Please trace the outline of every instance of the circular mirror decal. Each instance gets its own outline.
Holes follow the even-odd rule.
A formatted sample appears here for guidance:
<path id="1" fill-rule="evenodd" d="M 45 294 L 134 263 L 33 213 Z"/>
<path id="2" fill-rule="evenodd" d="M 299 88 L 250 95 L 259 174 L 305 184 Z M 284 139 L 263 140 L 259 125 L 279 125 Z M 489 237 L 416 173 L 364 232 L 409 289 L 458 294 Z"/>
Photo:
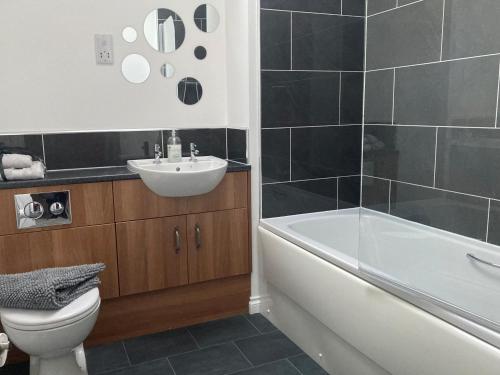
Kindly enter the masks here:
<path id="1" fill-rule="evenodd" d="M 175 69 L 171 64 L 167 63 L 161 66 L 161 73 L 163 77 L 168 78 L 172 78 L 175 73 Z"/>
<path id="2" fill-rule="evenodd" d="M 194 17 L 194 21 L 198 28 L 202 31 L 210 33 L 215 31 L 218 27 L 220 23 L 220 17 L 218 12 L 216 8 L 209 4 L 203 4 L 198 7 L 195 12 Z"/>
<path id="3" fill-rule="evenodd" d="M 127 27 L 123 29 L 122 34 L 123 39 L 128 42 L 131 43 L 135 42 L 137 39 L 137 35 L 138 37 L 137 31 L 132 27 Z"/>
<path id="4" fill-rule="evenodd" d="M 181 80 L 178 84 L 177 94 L 180 101 L 187 105 L 193 105 L 197 103 L 201 100 L 203 93 L 203 89 L 201 83 L 193 77 L 188 77 Z"/>
<path id="5" fill-rule="evenodd" d="M 136 54 L 132 54 L 125 57 L 122 63 L 122 73 L 126 80 L 132 83 L 141 83 L 145 82 L 148 78 L 150 74 L 150 65 L 148 61 L 142 55 Z"/>
<path id="6" fill-rule="evenodd" d="M 184 41 L 186 32 L 185 30 L 185 26 L 182 20 L 174 11 L 164 8 L 160 8 L 149 13 L 144 23 L 144 31 L 145 37 L 151 47 L 160 52 L 166 53 L 170 53 L 180 48 Z"/>
<path id="7" fill-rule="evenodd" d="M 204 47 L 200 46 L 197 46 L 199 47 L 196 47 L 194 53 L 196 58 L 200 60 L 201 60 L 205 59 L 207 55 L 207 51 Z"/>

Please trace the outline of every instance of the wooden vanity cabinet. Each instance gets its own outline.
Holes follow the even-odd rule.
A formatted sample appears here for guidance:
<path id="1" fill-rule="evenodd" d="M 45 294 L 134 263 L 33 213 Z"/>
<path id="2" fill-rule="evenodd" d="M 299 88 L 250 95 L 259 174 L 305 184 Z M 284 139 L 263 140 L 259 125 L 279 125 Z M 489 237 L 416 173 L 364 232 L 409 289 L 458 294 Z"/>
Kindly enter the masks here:
<path id="1" fill-rule="evenodd" d="M 186 220 L 185 216 L 181 216 L 120 223 L 116 225 L 117 235 L 118 261 L 120 273 L 119 275 L 121 295 L 128 295 L 180 286 L 188 284 L 188 259 L 186 229 Z"/>
<path id="2" fill-rule="evenodd" d="M 241 275 L 250 274 L 248 196 L 248 172 L 229 173 L 214 191 L 201 196 L 182 198 L 163 198 L 153 193 L 139 180 L 114 182 L 114 195 L 117 237 L 117 245 L 121 296 L 153 291 Z"/>
<path id="3" fill-rule="evenodd" d="M 189 283 L 194 283 L 246 274 L 250 272 L 248 217 L 247 209 L 237 209 L 235 210 L 222 211 L 197 214 L 188 216 L 189 273 Z"/>

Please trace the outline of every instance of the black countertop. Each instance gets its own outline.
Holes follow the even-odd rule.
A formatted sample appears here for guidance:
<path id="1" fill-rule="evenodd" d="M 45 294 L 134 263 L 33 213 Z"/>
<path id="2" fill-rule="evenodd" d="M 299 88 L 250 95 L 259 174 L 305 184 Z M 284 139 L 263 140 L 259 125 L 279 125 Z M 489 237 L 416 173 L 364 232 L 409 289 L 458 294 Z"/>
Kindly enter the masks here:
<path id="1" fill-rule="evenodd" d="M 25 188 L 45 186 L 63 185 L 87 183 L 126 180 L 140 179 L 139 175 L 129 171 L 124 165 L 123 167 L 113 167 L 69 170 L 61 171 L 49 171 L 45 179 L 20 181 L 16 181 L 0 182 L 0 189 L 6 189 Z M 251 169 L 251 165 L 228 161 L 228 166 L 227 173 L 246 171 Z"/>

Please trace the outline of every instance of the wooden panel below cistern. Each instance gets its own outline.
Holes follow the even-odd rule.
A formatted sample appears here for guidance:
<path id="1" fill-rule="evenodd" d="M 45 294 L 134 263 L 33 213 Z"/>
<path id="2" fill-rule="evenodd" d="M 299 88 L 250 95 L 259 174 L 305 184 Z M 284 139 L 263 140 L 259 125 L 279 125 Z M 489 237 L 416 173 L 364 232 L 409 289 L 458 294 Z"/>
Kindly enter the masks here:
<path id="1" fill-rule="evenodd" d="M 50 231 L 55 229 L 70 228 L 103 224 L 109 224 L 114 222 L 114 213 L 112 183 L 108 182 L 102 183 L 95 183 L 71 185 L 64 185 L 0 190 L 0 207 L 2 210 L 0 217 L 0 235 L 23 233 L 38 231 Z M 18 194 L 32 194 L 44 192 L 58 192 L 61 191 L 70 191 L 72 219 L 72 224 L 56 227 L 41 228 L 17 230 L 16 213 L 14 200 L 14 196 Z"/>
<path id="2" fill-rule="evenodd" d="M 45 268 L 62 267 L 103 262 L 107 268 L 100 276 L 102 282 L 100 290 L 102 298 L 111 298 L 119 296 L 118 276 L 116 253 L 115 225 L 106 225 L 28 233 L 16 235 L 0 236 L 0 274 L 9 274 L 27 272 Z"/>

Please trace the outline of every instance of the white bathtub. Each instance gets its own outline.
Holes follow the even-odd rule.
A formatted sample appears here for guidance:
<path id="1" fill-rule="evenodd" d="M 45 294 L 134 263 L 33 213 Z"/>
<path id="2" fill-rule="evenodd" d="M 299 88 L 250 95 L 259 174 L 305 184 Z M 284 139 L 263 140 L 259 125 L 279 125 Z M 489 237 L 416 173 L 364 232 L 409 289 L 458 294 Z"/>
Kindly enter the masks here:
<path id="1" fill-rule="evenodd" d="M 262 220 L 260 232 L 265 278 L 270 286 L 269 317 L 289 335 L 303 345 L 312 357 L 320 351 L 328 352 L 335 361 L 328 362 L 325 355 L 316 358 L 328 370 L 349 374 L 500 374 L 500 337 L 497 324 L 500 320 L 500 271 L 471 261 L 465 254 L 470 253 L 492 262 L 500 263 L 500 254 L 497 247 L 456 235 L 367 210 L 355 209 Z M 314 338 L 322 335 L 329 336 L 320 343 Z M 314 335 L 303 330 L 307 326 Z"/>

